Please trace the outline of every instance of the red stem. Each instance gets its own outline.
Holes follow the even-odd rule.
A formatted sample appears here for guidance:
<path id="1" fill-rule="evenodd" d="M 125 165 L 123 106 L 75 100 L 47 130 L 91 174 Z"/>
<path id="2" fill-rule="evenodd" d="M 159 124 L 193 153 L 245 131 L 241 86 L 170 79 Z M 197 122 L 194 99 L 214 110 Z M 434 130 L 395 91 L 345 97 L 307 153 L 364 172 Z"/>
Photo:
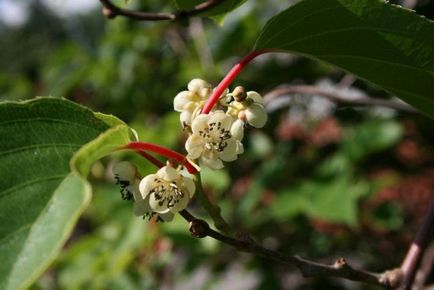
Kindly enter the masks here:
<path id="1" fill-rule="evenodd" d="M 131 142 L 119 149 L 131 149 L 137 151 L 150 151 L 166 157 L 169 159 L 174 159 L 179 163 L 185 165 L 189 173 L 194 174 L 198 172 L 195 167 L 189 163 L 185 156 L 177 152 L 161 146 L 155 144 L 143 142 Z M 151 156 L 142 155 L 153 163 L 155 164 L 154 161 L 159 161 Z M 150 157 L 154 160 L 153 161 L 147 158 Z"/>
<path id="2" fill-rule="evenodd" d="M 153 164 L 157 167 L 159 167 L 160 168 L 164 166 L 164 163 L 163 163 L 150 154 L 144 151 L 138 150 L 136 152 L 144 157 Z"/>
<path id="3" fill-rule="evenodd" d="M 208 99 L 203 108 L 201 114 L 208 114 L 216 103 L 217 103 L 221 95 L 229 86 L 245 66 L 256 57 L 264 53 L 269 52 L 266 50 L 262 50 L 258 51 L 254 51 L 249 54 L 233 67 L 213 91 L 211 95 Z"/>

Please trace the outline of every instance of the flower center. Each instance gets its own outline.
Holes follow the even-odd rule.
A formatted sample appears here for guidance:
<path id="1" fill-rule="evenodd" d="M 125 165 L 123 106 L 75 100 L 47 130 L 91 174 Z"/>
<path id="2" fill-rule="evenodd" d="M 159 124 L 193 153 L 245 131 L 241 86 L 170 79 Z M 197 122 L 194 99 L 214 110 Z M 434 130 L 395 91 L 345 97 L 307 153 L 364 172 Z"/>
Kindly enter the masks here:
<path id="1" fill-rule="evenodd" d="M 208 127 L 203 130 L 199 131 L 199 135 L 205 140 L 205 149 L 213 151 L 214 150 L 218 152 L 222 152 L 229 144 L 225 141 L 232 137 L 229 130 L 225 130 L 222 126 L 221 122 L 213 122 L 208 124 Z"/>
<path id="2" fill-rule="evenodd" d="M 154 178 L 155 187 L 149 193 L 154 194 L 155 198 L 158 202 L 159 206 L 163 206 L 166 202 L 168 208 L 172 208 L 184 197 L 184 193 L 181 191 L 175 181 L 169 182 L 158 178 Z"/>

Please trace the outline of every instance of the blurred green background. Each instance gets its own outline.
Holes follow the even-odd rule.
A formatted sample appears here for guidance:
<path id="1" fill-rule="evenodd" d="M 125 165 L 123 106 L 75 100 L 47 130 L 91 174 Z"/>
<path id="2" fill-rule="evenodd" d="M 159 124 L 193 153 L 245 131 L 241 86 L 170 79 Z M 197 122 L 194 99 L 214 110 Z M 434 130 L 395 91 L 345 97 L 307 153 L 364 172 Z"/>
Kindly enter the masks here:
<path id="1" fill-rule="evenodd" d="M 282 102 L 269 103 L 269 121 L 263 130 L 250 129 L 245 138 L 245 154 L 221 171 L 203 171 L 206 193 L 222 207 L 224 217 L 237 229 L 248 232 L 263 245 L 289 255 L 294 254 L 325 262 L 344 256 L 355 265 L 379 272 L 399 265 L 428 203 L 434 196 L 434 147 L 433 122 L 425 117 L 378 107 L 364 108 L 338 105 L 318 96 L 290 95 Z M 195 77 L 203 78 L 216 85 L 237 59 L 249 52 L 261 28 L 270 17 L 290 5 L 292 1 L 266 0 L 248 1 L 238 9 L 217 20 L 195 18 L 181 23 L 157 22 L 136 22 L 120 18 L 109 20 L 102 17 L 98 1 L 12 1 L 0 0 L 0 100 L 18 100 L 41 96 L 62 96 L 102 112 L 117 115 L 138 131 L 141 140 L 160 144 L 182 152 L 185 139 L 172 105 L 173 98 Z M 78 223 L 72 236 L 55 262 L 31 289 L 227 289 L 377 289 L 371 286 L 334 279 L 303 279 L 296 268 L 288 268 L 267 260 L 238 252 L 209 238 L 197 239 L 190 237 L 187 223 L 178 216 L 172 223 L 149 223 L 133 216 L 130 203 L 122 200 L 107 169 L 116 159 L 130 159 L 140 165 L 143 175 L 153 171 L 152 166 L 132 155 L 118 155 L 95 164 L 90 177 L 95 190 L 92 203 Z M 234 83 L 264 94 L 281 84 L 313 84 L 325 88 L 337 88 L 350 95 L 366 94 L 381 98 L 392 98 L 383 91 L 326 64 L 291 55 L 271 54 L 260 57 L 247 68 Z M 127 6 L 144 11 L 174 11 L 170 1 L 130 1 Z M 417 12 L 434 19 L 434 1 L 395 1 L 395 3 L 414 2 Z M 207 217 L 194 202 L 189 207 L 198 216 Z M 433 273 L 428 280 L 434 282 Z"/>

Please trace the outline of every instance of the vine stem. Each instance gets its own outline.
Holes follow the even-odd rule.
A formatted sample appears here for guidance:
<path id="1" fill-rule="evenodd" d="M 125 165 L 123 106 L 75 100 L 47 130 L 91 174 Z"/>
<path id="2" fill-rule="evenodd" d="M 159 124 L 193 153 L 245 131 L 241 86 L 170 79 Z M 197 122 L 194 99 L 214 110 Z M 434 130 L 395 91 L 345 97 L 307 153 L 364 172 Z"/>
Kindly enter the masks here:
<path id="1" fill-rule="evenodd" d="M 258 51 L 254 51 L 249 54 L 233 67 L 223 79 L 213 91 L 204 106 L 201 113 L 204 114 L 208 114 L 216 103 L 217 103 L 219 99 L 222 94 L 229 86 L 237 76 L 248 63 L 258 56 L 264 53 L 269 52 L 269 50 L 260 50 Z"/>
<path id="2" fill-rule="evenodd" d="M 220 231 L 225 234 L 231 236 L 232 234 L 232 229 L 224 219 L 221 215 L 221 210 L 219 206 L 211 202 L 205 193 L 202 186 L 202 182 L 200 174 L 197 175 L 198 180 L 197 185 L 197 194 L 196 192 L 197 199 L 200 204 L 209 214 L 214 223 L 215 227 Z"/>
<path id="3" fill-rule="evenodd" d="M 409 249 L 405 258 L 402 263 L 401 268 L 404 278 L 404 284 L 402 288 L 403 289 L 407 290 L 411 289 L 416 272 L 418 269 L 421 259 L 426 248 L 433 237 L 434 231 L 434 198 L 431 203 L 420 227 Z"/>
<path id="4" fill-rule="evenodd" d="M 137 151 L 150 151 L 166 157 L 169 159 L 173 159 L 185 166 L 190 174 L 196 174 L 198 171 L 195 166 L 193 166 L 183 154 L 177 152 L 156 144 L 144 142 L 131 142 L 126 145 L 118 149 L 126 149 L 131 149 Z M 153 163 L 156 159 L 147 154 L 140 154 Z M 152 160 L 150 158 L 149 160 L 150 156 Z"/>

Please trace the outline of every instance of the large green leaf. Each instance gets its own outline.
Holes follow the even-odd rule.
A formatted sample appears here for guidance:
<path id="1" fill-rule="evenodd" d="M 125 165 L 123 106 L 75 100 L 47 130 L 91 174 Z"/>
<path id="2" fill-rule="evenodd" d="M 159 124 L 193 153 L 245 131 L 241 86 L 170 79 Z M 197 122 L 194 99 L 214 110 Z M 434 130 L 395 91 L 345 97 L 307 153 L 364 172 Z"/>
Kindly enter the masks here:
<path id="1" fill-rule="evenodd" d="M 200 14 L 200 16 L 214 16 L 223 14 L 231 11 L 238 7 L 246 1 L 247 0 L 227 0 L 225 1 L 224 1 L 220 4 Z M 205 1 L 199 0 L 173 0 L 174 3 L 179 10 L 189 10 L 193 8 L 195 6 L 204 2 Z"/>
<path id="2" fill-rule="evenodd" d="M 434 22 L 418 15 L 411 11 L 377 0 L 303 0 L 270 19 L 258 38 L 255 49 L 274 49 L 296 53 L 333 64 L 381 87 L 419 109 L 434 119 Z"/>
<path id="3" fill-rule="evenodd" d="M 75 172 L 71 172 L 69 164 L 72 155 L 85 144 L 96 138 L 112 126 L 118 131 L 126 131 L 126 125 L 114 117 L 96 114 L 85 108 L 64 99 L 48 98 L 40 98 L 20 103 L 14 102 L 7 102 L 0 104 L 0 172 L 2 177 L 0 181 L 0 255 L 2 263 L 0 263 L 0 289 L 13 290 L 26 288 L 42 273 L 54 258 L 69 235 L 79 215 L 88 203 L 91 192 L 89 184 Z M 80 173 L 87 173 L 84 164 L 91 165 L 90 158 L 78 158 L 85 161 L 77 162 L 81 167 Z M 102 153 L 91 153 L 91 158 L 98 158 Z"/>

